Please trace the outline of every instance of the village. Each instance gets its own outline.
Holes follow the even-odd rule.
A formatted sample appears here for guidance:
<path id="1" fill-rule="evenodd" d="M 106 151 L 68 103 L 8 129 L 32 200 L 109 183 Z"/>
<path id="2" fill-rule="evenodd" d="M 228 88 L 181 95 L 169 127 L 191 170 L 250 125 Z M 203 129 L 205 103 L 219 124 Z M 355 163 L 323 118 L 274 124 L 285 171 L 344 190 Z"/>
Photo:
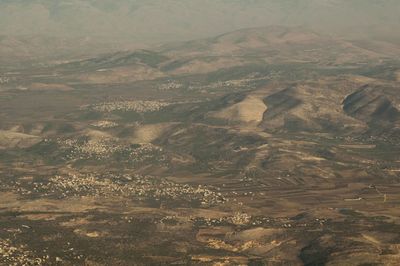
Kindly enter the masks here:
<path id="1" fill-rule="evenodd" d="M 170 105 L 170 103 L 159 101 L 150 101 L 134 100 L 130 101 L 126 100 L 127 101 L 115 101 L 107 102 L 86 106 L 82 106 L 81 109 L 87 109 L 107 113 L 115 111 L 133 111 L 139 113 L 153 112 L 158 111 Z"/>
<path id="2" fill-rule="evenodd" d="M 222 193 L 215 188 L 203 185 L 194 186 L 186 184 L 179 184 L 160 177 L 137 175 L 118 175 L 110 173 L 111 174 L 82 174 L 56 175 L 51 177 L 46 181 L 22 182 L 18 182 L 11 185 L 18 187 L 21 195 L 38 196 L 43 197 L 63 199 L 63 198 L 91 196 L 92 197 L 113 198 L 119 197 L 145 203 L 147 202 L 158 205 L 162 204 L 174 206 L 197 206 L 208 207 L 223 204 L 226 200 Z"/>

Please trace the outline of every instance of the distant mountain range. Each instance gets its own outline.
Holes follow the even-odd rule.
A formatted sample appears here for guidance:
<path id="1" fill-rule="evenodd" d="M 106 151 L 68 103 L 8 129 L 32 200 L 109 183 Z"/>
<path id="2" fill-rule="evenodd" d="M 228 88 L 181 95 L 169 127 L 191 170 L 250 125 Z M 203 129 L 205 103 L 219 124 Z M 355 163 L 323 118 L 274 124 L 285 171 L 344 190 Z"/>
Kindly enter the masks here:
<path id="1" fill-rule="evenodd" d="M 392 43 L 383 41 L 361 40 L 354 41 L 337 38 L 322 34 L 300 27 L 269 26 L 266 27 L 243 29 L 208 38 L 162 45 L 148 50 L 124 51 L 97 56 L 88 59 L 73 61 L 58 66 L 59 70 L 80 72 L 84 71 L 86 76 L 94 76 L 98 78 L 102 76 L 110 77 L 119 73 L 140 68 L 145 68 L 148 74 L 157 72 L 156 77 L 162 76 L 201 73 L 208 73 L 220 69 L 225 69 L 248 65 L 289 64 L 316 64 L 324 67 L 347 66 L 361 66 L 367 64 L 375 64 L 385 60 L 391 60 L 400 57 L 400 46 Z M 104 78 L 99 79 L 104 83 Z M 152 77 L 152 74 L 145 77 Z"/>
<path id="2" fill-rule="evenodd" d="M 2 0 L 0 4 L 0 35 L 19 35 L 34 34 L 69 37 L 85 36 L 96 37 L 109 37 L 149 44 L 201 38 L 243 28 L 273 25 L 300 25 L 326 32 L 360 36 L 368 34 L 400 37 L 395 30 L 399 25 L 400 2 L 396 0 L 257 0 L 187 0 L 183 1 L 169 0 L 94 0 L 87 1 L 73 0 L 53 1 L 49 0 Z"/>
<path id="3" fill-rule="evenodd" d="M 107 68 L 113 69 L 128 66 L 139 63 L 143 66 L 172 74 L 192 72 L 210 72 L 209 67 L 215 68 L 236 66 L 248 64 L 282 63 L 310 63 L 324 65 L 362 64 L 376 60 L 398 58 L 400 53 L 400 45 L 395 42 L 384 40 L 363 39 L 353 40 L 333 36 L 302 27 L 276 26 L 261 27 L 242 29 L 207 38 L 149 46 L 128 42 L 104 38 L 99 39 L 88 37 L 80 37 L 68 38 L 41 36 L 0 36 L 0 59 L 12 66 L 16 66 L 27 63 L 46 65 L 53 64 L 66 64 L 67 68 L 76 70 L 85 67 L 86 71 Z M 105 74 L 104 71 L 95 75 Z"/>
<path id="4" fill-rule="evenodd" d="M 10 36 L 0 35 L 0 59 L 4 66 L 17 67 L 22 66 L 27 63 L 36 64 L 62 63 L 65 60 L 79 60 L 96 56 L 107 53 L 123 50 L 130 50 L 144 47 L 142 45 L 125 42 L 116 41 L 112 39 L 84 37 L 65 37 L 41 35 L 30 35 Z"/>
<path id="5" fill-rule="evenodd" d="M 383 0 L 379 1 L 369 0 L 244 0 L 187 0 L 183 1 L 171 0 L 92 0 L 88 1 L 78 0 L 53 1 L 47 0 L 2 0 L 0 4 L 0 59 L 8 64 L 12 65 L 16 62 L 68 60 L 84 57 L 91 57 L 98 54 L 141 48 L 147 48 L 167 43 L 201 39 L 233 31 L 235 35 L 220 36 L 218 40 L 224 42 L 229 38 L 240 35 L 240 29 L 253 28 L 260 28 L 273 25 L 278 25 L 310 29 L 316 34 L 331 37 L 339 36 L 348 40 L 365 40 L 384 41 L 390 47 L 400 44 L 399 24 L 400 2 L 395 0 Z M 244 48 L 254 48 L 259 44 L 254 35 Z M 369 43 L 368 49 L 378 45 Z M 211 49 L 218 49 L 218 45 L 214 44 Z M 220 43 L 224 49 L 229 48 Z M 189 41 L 186 45 L 195 44 Z M 196 44 L 201 45 L 197 40 Z"/>

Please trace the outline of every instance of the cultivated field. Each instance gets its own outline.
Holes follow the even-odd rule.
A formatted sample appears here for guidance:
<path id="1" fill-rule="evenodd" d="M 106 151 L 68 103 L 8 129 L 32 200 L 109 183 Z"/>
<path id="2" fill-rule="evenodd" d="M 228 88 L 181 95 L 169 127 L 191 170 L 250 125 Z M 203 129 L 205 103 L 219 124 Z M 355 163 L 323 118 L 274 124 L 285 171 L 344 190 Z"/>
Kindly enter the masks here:
<path id="1" fill-rule="evenodd" d="M 273 27 L 238 31 L 214 38 L 160 47 L 153 51 L 123 52 L 63 63 L 21 67 L 0 74 L 0 265 L 400 265 L 400 91 L 398 58 L 373 49 L 360 48 L 355 42 L 334 39 L 295 28 Z"/>

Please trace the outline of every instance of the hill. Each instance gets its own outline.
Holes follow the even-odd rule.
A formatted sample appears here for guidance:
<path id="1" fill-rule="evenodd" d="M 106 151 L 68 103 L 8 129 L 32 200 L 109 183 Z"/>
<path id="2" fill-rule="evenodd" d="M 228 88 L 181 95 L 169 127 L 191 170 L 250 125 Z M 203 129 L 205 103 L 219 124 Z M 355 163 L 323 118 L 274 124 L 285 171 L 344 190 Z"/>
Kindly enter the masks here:
<path id="1" fill-rule="evenodd" d="M 74 61 L 57 66 L 55 71 L 68 72 L 83 72 L 87 74 L 83 79 L 91 80 L 95 83 L 107 83 L 108 78 L 111 83 L 117 82 L 122 83 L 137 80 L 143 80 L 143 73 L 148 73 L 147 79 L 154 79 L 169 76 L 178 76 L 190 74 L 202 74 L 214 72 L 225 69 L 241 68 L 243 69 L 252 67 L 259 68 L 278 66 L 285 68 L 302 65 L 306 67 L 316 65 L 326 68 L 344 67 L 357 68 L 364 65 L 369 65 L 398 58 L 396 51 L 400 50 L 399 46 L 388 42 L 364 41 L 352 41 L 319 34 L 301 27 L 268 26 L 270 27 L 244 29 L 209 38 L 165 45 L 149 50 L 139 50 L 113 53 L 79 61 Z"/>
<path id="2" fill-rule="evenodd" d="M 275 26 L 240 30 L 209 38 L 160 46 L 149 50 L 121 51 L 34 67 L 28 64 L 14 71 L 0 69 L 0 228 L 0 265 L 32 265 L 162 265 L 399 265 L 400 195 L 400 108 L 399 77 L 400 63 L 395 42 L 352 41 L 325 35 L 303 28 Z M 335 6 L 336 1 L 317 1 L 328 6 Z M 245 7 L 250 1 L 233 1 Z M 289 5 L 292 1 L 278 1 Z"/>

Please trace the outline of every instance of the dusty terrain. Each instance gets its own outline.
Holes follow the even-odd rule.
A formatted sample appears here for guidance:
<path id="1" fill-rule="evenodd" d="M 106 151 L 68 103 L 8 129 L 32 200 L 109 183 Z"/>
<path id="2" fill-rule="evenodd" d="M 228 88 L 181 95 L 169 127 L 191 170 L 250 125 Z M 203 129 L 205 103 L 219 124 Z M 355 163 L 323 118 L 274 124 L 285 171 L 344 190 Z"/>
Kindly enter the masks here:
<path id="1" fill-rule="evenodd" d="M 335 39 L 297 28 L 271 27 L 238 31 L 214 38 L 164 46 L 155 51 L 142 50 L 112 54 L 60 64 L 21 68 L 1 73 L 0 96 L 0 265 L 400 265 L 400 108 L 399 57 L 385 53 L 388 44 L 377 42 L 369 45 Z"/>

